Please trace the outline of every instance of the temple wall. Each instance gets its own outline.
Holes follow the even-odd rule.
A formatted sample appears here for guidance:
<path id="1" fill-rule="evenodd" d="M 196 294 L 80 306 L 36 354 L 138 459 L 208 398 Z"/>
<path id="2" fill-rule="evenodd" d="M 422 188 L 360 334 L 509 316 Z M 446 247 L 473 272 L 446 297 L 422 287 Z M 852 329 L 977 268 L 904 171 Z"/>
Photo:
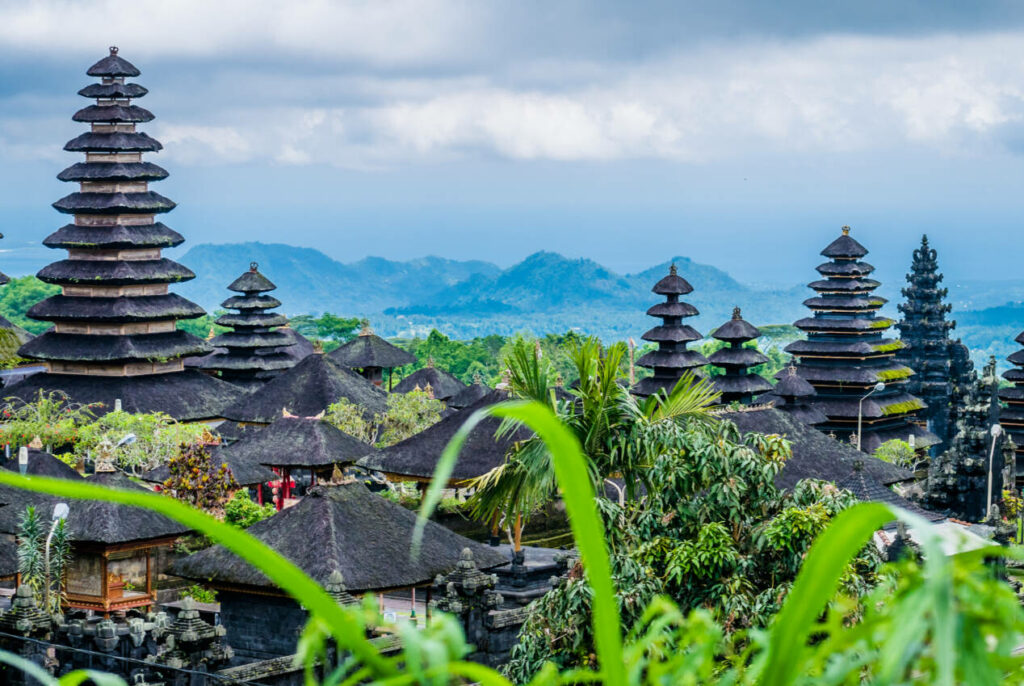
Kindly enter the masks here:
<path id="1" fill-rule="evenodd" d="M 221 607 L 221 623 L 227 630 L 225 641 L 235 650 L 235 663 L 278 657 L 293 654 L 301 631 L 308 619 L 308 614 L 290 599 L 220 590 L 218 597 Z"/>

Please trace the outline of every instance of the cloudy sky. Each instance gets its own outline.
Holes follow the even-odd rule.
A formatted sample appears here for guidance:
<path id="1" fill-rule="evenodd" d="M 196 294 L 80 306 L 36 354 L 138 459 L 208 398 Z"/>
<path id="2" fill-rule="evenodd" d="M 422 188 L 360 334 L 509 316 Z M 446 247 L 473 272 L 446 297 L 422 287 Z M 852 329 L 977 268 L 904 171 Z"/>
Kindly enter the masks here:
<path id="1" fill-rule="evenodd" d="M 0 221 L 7 249 L 38 241 L 63 222 L 48 204 L 70 191 L 53 177 L 76 158 L 60 148 L 83 128 L 69 118 L 85 101 L 74 93 L 89 81 L 84 70 L 114 45 L 139 68 L 150 93 L 141 103 L 158 116 L 146 129 L 166 146 L 155 159 L 172 173 L 157 189 L 180 204 L 166 221 L 194 243 L 263 240 L 316 247 L 345 262 L 371 254 L 400 259 L 432 254 L 509 264 L 541 248 L 592 258 L 621 271 L 637 271 L 677 253 L 723 267 L 746 282 L 806 282 L 821 248 L 849 223 L 887 280 L 901 277 L 922 231 L 932 236 L 948 275 L 957 279 L 1021 277 L 1024 187 L 1024 4 L 1018 2 L 757 0 L 615 2 L 380 0 L 362 2 L 211 0 L 0 3 Z"/>

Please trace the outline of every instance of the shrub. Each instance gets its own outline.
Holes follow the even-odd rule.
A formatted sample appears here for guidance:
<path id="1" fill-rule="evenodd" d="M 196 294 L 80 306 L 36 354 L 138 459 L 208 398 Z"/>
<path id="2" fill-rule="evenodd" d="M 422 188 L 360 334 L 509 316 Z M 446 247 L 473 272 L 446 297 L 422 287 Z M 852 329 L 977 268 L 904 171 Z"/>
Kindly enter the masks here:
<path id="1" fill-rule="evenodd" d="M 251 499 L 245 489 L 236 492 L 224 507 L 226 522 L 241 528 L 246 528 L 273 515 L 276 511 L 273 505 L 269 504 L 260 505 Z"/>

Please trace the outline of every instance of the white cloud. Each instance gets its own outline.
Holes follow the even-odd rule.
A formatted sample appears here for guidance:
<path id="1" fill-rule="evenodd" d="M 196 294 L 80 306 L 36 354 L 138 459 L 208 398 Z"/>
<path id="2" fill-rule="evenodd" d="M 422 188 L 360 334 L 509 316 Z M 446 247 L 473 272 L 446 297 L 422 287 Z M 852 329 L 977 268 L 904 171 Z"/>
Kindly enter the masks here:
<path id="1" fill-rule="evenodd" d="M 158 35 L 147 49 L 231 54 L 241 46 L 269 40 L 270 52 L 305 48 L 335 67 L 324 71 L 283 75 L 280 66 L 269 72 L 259 65 L 234 66 L 221 72 L 215 59 L 198 79 L 172 82 L 188 93 L 170 94 L 148 80 L 158 121 L 152 128 L 165 144 L 168 156 L 186 163 L 235 163 L 260 160 L 284 164 L 325 164 L 361 168 L 443 161 L 475 156 L 497 156 L 517 160 L 604 160 L 652 158 L 694 163 L 768 153 L 780 155 L 900 150 L 923 146 L 952 156 L 1000 144 L 1001 130 L 1024 122 L 1024 35 L 1016 33 L 902 37 L 827 35 L 788 41 L 750 41 L 687 49 L 635 62 L 565 61 L 565 70 L 549 58 L 479 74 L 468 67 L 447 77 L 408 69 L 394 74 L 345 73 L 344 60 L 434 60 L 451 53 L 449 42 L 460 35 L 468 20 L 442 1 L 339 4 L 302 0 L 290 12 L 273 3 L 242 11 L 231 3 L 197 4 L 185 46 Z M 36 3 L 0 11 L 0 41 L 36 44 L 45 21 Z M 0 139 L 29 149 L 43 145 L 37 125 L 24 138 L 13 114 L 0 122 Z M 160 3 L 145 24 L 117 26 L 115 32 L 138 28 L 149 41 L 148 24 L 158 25 L 169 11 Z M 84 23 L 66 37 L 80 46 L 98 15 L 94 12 L 74 16 Z M 162 97 L 169 109 L 155 108 L 153 98 Z M 229 31 L 223 20 L 240 15 Z M 434 12 L 438 23 L 423 18 Z"/>

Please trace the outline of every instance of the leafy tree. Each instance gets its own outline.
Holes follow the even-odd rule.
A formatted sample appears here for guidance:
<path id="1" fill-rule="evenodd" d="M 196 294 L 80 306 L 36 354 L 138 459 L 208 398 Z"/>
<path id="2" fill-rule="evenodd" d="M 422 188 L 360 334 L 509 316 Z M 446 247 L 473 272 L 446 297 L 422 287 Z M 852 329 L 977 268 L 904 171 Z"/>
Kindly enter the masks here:
<path id="1" fill-rule="evenodd" d="M 167 462 L 171 475 L 163 482 L 163 487 L 175 498 L 205 511 L 219 514 L 233 492 L 240 488 L 225 463 L 215 464 L 207 447 L 199 442 L 181 448 L 178 454 Z"/>
<path id="2" fill-rule="evenodd" d="M 18 568 L 22 584 L 27 584 L 31 589 L 38 605 L 52 614 L 58 613 L 64 596 L 63 576 L 71 555 L 66 519 L 58 520 L 50 546 L 49 574 L 47 575 L 45 560 L 45 547 L 51 523 L 37 513 L 35 506 L 28 506 L 20 516 L 17 537 L 18 544 L 17 548 Z M 49 588 L 49 608 L 45 606 L 46 588 Z"/>
<path id="3" fill-rule="evenodd" d="M 342 343 L 346 342 L 355 337 L 362 326 L 367 323 L 365 319 L 340 317 L 330 313 L 325 313 L 318 318 L 311 315 L 298 315 L 290 319 L 290 326 L 298 333 L 306 337 Z"/>
<path id="4" fill-rule="evenodd" d="M 274 506 L 270 504 L 260 505 L 252 500 L 246 490 L 240 488 L 224 506 L 225 521 L 240 528 L 246 528 L 273 515 L 276 511 Z"/>
<path id="5" fill-rule="evenodd" d="M 919 458 L 913 448 L 905 441 L 898 439 L 894 439 L 881 443 L 874 451 L 873 456 L 896 465 L 907 468 L 913 468 Z"/>
<path id="6" fill-rule="evenodd" d="M 652 463 L 645 497 L 622 502 L 602 501 L 600 507 L 608 532 L 618 603 L 628 624 L 636 623 L 657 595 L 667 596 L 684 613 L 704 609 L 728 633 L 767 625 L 781 606 L 811 543 L 837 513 L 857 502 L 852 495 L 824 482 L 803 481 L 791 492 L 779 492 L 773 481 L 790 453 L 788 444 L 778 436 L 741 435 L 731 422 L 668 422 L 653 428 L 663 449 Z M 575 575 L 534 605 L 506 671 L 515 681 L 528 681 L 545 662 L 552 661 L 563 668 L 585 665 L 594 648 L 589 619 L 590 599 L 585 583 Z M 881 562 L 874 546 L 869 546 L 849 565 L 843 577 L 843 591 L 856 597 L 866 593 L 873 585 Z"/>
<path id="7" fill-rule="evenodd" d="M 182 445 L 213 441 L 213 437 L 205 425 L 194 423 L 180 423 L 164 413 L 130 413 L 122 411 L 113 411 L 101 416 L 94 421 L 81 425 L 74 440 L 73 452 L 65 457 L 72 462 L 91 453 L 95 456 L 101 445 L 114 451 L 112 456 L 118 466 L 133 473 L 157 467 L 166 464 L 180 453 Z M 116 446 L 127 435 L 135 435 L 135 441 Z"/>
<path id="8" fill-rule="evenodd" d="M 73 445 L 78 438 L 78 433 L 81 427 L 95 420 L 96 405 L 85 405 L 72 402 L 66 394 L 58 391 L 47 393 L 41 390 L 32 402 L 25 402 L 17 398 L 7 398 L 1 412 L 4 424 L 0 424 L 0 443 L 9 444 L 13 450 L 29 444 L 38 436 L 44 445 L 56 450 Z"/>
<path id="9" fill-rule="evenodd" d="M 45 283 L 34 276 L 25 276 L 11 279 L 0 291 L 0 315 L 31 333 L 38 335 L 51 327 L 51 323 L 28 318 L 26 314 L 31 307 L 43 299 L 60 292 L 60 286 Z"/>
<path id="10" fill-rule="evenodd" d="M 386 401 L 387 405 L 384 413 L 376 413 L 372 419 L 367 419 L 359 406 L 344 398 L 328 407 L 324 419 L 345 433 L 378 447 L 385 447 L 401 441 L 427 428 L 440 420 L 444 406 L 442 402 L 431 397 L 427 392 L 415 390 L 405 394 L 397 393 L 389 394 Z"/>
<path id="11" fill-rule="evenodd" d="M 182 319 L 177 321 L 177 328 L 185 331 L 205 340 L 210 337 L 211 331 L 214 336 L 230 331 L 230 328 L 216 324 L 215 320 L 222 315 L 227 313 L 225 310 L 218 310 L 211 314 L 206 314 L 200 317 L 192 319 Z"/>

